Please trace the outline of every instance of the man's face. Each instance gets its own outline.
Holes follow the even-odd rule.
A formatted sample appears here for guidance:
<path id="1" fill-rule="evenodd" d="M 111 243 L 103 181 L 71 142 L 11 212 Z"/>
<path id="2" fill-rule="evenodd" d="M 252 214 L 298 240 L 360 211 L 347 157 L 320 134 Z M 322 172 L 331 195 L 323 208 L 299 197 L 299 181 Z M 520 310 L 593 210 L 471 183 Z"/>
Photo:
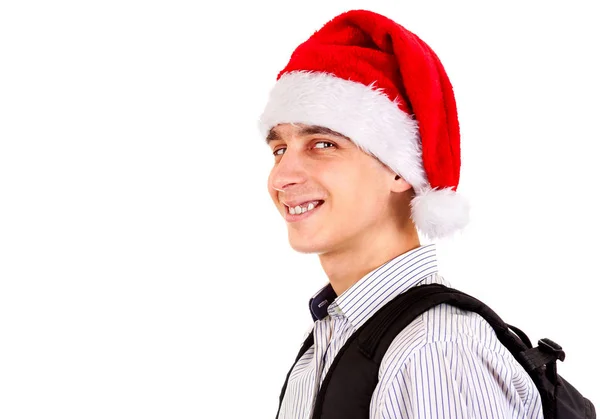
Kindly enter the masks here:
<path id="1" fill-rule="evenodd" d="M 280 124 L 272 129 L 267 140 L 274 155 L 274 164 L 268 179 L 268 190 L 273 201 L 286 221 L 288 229 L 288 237 L 292 248 L 303 253 L 325 253 L 349 249 L 377 236 L 377 232 L 384 228 L 389 228 L 389 219 L 390 187 L 395 175 L 378 160 L 362 151 L 349 139 L 325 128 L 296 124 Z M 294 215 L 290 214 L 287 204 L 306 206 L 303 202 L 320 201 L 313 210 Z"/>

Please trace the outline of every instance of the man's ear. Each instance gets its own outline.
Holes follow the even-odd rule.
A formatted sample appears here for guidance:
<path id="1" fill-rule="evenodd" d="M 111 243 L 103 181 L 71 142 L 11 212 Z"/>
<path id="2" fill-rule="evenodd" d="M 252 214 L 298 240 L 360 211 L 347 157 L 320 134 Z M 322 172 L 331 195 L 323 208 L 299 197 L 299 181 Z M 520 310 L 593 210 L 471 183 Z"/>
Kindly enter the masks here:
<path id="1" fill-rule="evenodd" d="M 406 191 L 412 188 L 412 185 L 407 182 L 404 178 L 398 175 L 396 175 L 392 185 L 392 191 L 397 193 L 401 193 Z"/>

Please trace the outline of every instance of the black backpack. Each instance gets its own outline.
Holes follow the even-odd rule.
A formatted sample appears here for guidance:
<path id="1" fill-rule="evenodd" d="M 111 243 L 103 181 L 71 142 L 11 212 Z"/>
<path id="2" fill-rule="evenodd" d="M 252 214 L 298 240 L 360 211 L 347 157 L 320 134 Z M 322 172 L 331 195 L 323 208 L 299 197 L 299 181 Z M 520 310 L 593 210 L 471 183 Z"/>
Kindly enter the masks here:
<path id="1" fill-rule="evenodd" d="M 312 416 L 313 419 L 368 419 L 371 398 L 378 381 L 379 367 L 384 355 L 395 337 L 419 315 L 439 304 L 446 303 L 462 309 L 478 313 L 493 327 L 500 342 L 506 346 L 531 377 L 541 395 L 544 419 L 596 419 L 594 405 L 557 373 L 556 360 L 564 361 L 565 353 L 559 345 L 548 339 L 541 339 L 534 349 L 529 339 L 521 330 L 507 324 L 494 312 L 480 301 L 460 291 L 438 284 L 428 284 L 414 287 L 399 295 L 380 309 L 351 336 L 336 356 L 318 392 Z M 293 365 L 315 343 L 312 331 L 304 342 Z M 292 367 L 288 373 L 280 395 L 279 409 L 276 418 L 279 413 Z"/>

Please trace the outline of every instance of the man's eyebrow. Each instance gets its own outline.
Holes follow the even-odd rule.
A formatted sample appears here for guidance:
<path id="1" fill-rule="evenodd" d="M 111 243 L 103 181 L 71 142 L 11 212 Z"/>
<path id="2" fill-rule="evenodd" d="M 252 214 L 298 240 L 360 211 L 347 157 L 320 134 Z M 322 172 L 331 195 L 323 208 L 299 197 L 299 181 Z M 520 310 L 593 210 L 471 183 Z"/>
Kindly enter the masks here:
<path id="1" fill-rule="evenodd" d="M 347 140 L 351 140 L 344 135 L 340 133 L 325 127 L 313 125 L 311 126 L 303 127 L 300 131 L 299 135 L 312 135 L 319 134 L 330 135 L 343 138 Z"/>
<path id="2" fill-rule="evenodd" d="M 299 135 L 303 136 L 319 134 L 329 135 L 343 138 L 349 141 L 352 141 L 348 137 L 340 133 L 325 127 L 313 125 L 310 126 L 302 127 L 300 131 L 299 130 Z M 275 131 L 275 128 L 272 128 L 266 138 L 266 143 L 268 144 L 273 141 L 281 140 L 281 137 L 277 131 Z"/>
<path id="3" fill-rule="evenodd" d="M 274 128 L 271 128 L 267 136 L 265 142 L 266 140 L 267 145 L 271 143 L 269 142 L 281 140 L 281 138 L 277 131 L 274 130 Z"/>

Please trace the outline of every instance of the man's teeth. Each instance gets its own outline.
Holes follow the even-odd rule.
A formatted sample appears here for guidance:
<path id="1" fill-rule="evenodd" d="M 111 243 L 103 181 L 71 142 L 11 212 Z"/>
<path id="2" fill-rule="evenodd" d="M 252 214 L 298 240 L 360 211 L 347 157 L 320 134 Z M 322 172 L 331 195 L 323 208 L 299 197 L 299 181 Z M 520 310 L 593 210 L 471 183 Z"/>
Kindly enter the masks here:
<path id="1" fill-rule="evenodd" d="M 316 204 L 320 201 L 314 201 L 303 207 L 299 206 L 293 207 L 289 207 L 289 213 L 292 215 L 300 214 L 309 211 L 313 210 L 316 206 Z"/>

